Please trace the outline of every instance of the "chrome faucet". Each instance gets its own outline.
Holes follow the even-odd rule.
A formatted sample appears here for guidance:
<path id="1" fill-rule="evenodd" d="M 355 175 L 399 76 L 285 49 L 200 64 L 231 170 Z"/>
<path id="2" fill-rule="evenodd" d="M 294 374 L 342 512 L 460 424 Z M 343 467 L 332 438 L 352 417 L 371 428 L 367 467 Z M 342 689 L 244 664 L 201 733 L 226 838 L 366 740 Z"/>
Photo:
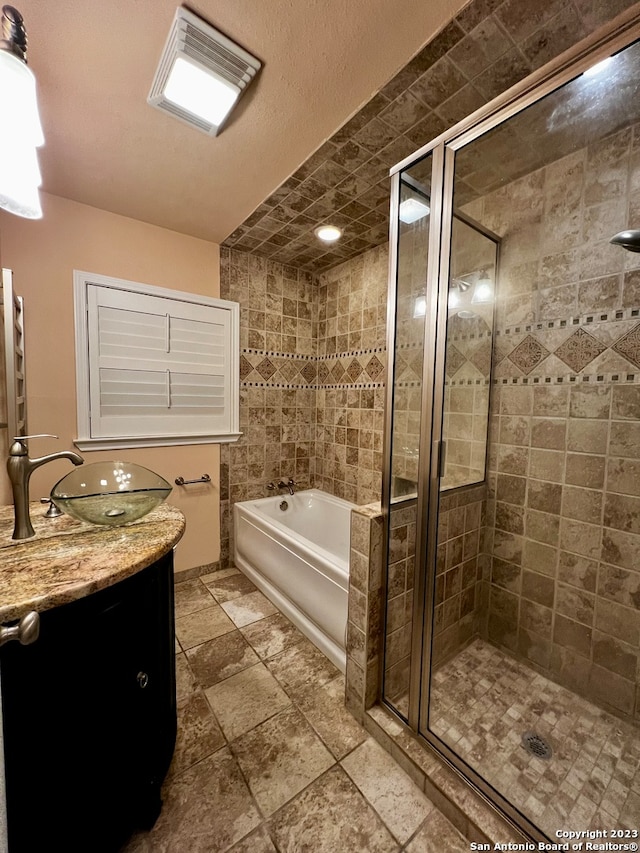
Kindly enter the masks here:
<path id="1" fill-rule="evenodd" d="M 286 484 L 282 479 L 277 485 L 278 490 L 279 489 L 287 488 L 292 497 L 295 493 L 295 488 L 297 484 L 295 482 L 292 478 L 289 478 Z"/>
<path id="2" fill-rule="evenodd" d="M 57 459 L 66 458 L 72 461 L 74 465 L 80 465 L 84 462 L 83 458 L 73 451 L 63 451 L 33 459 L 29 459 L 26 441 L 33 438 L 57 438 L 57 436 L 43 434 L 39 435 L 14 437 L 9 452 L 9 457 L 7 461 L 7 469 L 13 492 L 15 524 L 12 539 L 17 540 L 29 538 L 36 535 L 30 520 L 29 509 L 29 482 L 32 472 L 40 466 Z"/>

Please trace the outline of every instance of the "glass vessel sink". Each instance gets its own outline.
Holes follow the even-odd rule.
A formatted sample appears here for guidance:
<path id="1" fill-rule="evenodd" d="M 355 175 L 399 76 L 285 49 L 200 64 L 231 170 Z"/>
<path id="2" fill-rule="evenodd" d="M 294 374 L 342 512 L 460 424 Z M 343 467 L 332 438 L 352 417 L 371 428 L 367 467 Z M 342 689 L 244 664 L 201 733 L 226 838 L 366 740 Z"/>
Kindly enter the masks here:
<path id="1" fill-rule="evenodd" d="M 79 520 L 99 525 L 119 526 L 143 517 L 166 499 L 173 488 L 166 480 L 152 471 L 134 463 L 115 461 L 104 461 L 77 467 L 59 481 L 52 489 L 50 495 L 52 502 L 65 513 Z"/>

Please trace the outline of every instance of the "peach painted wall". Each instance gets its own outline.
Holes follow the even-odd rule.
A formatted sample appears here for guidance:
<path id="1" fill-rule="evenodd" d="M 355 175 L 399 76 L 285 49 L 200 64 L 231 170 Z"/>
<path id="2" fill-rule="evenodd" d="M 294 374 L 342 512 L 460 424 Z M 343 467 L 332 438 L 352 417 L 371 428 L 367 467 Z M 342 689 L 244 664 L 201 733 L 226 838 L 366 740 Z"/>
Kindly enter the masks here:
<path id="1" fill-rule="evenodd" d="M 219 245 L 43 193 L 43 220 L 31 221 L 0 212 L 0 257 L 2 265 L 14 271 L 14 290 L 25 299 L 25 334 L 29 433 L 54 433 L 60 440 L 44 439 L 31 442 L 31 454 L 37 456 L 63 449 L 74 449 L 73 440 L 77 435 L 76 420 L 75 350 L 73 295 L 73 273 L 74 269 L 215 297 L 219 296 Z M 181 509 L 187 518 L 187 531 L 176 552 L 176 571 L 215 562 L 219 556 L 219 448 L 216 444 L 82 453 L 86 462 L 118 458 L 139 463 L 159 473 L 172 483 L 177 475 L 195 479 L 206 472 L 212 476 L 212 486 L 175 487 L 168 501 Z M 64 461 L 49 464 L 35 471 L 31 479 L 31 500 L 47 495 L 53 484 L 71 468 L 70 462 Z"/>

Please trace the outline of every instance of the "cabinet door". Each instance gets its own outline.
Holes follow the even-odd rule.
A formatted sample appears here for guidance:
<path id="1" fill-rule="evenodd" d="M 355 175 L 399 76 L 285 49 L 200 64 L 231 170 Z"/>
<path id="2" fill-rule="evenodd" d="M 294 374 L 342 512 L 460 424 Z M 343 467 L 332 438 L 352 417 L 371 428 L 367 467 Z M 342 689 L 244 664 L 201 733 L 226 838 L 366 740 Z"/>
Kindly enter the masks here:
<path id="1" fill-rule="evenodd" d="M 106 590 L 41 615 L 41 636 L 33 646 L 6 645 L 0 652 L 2 680 L 9 844 L 11 853 L 60 848 L 66 851 L 115 851 L 136 824 L 148 825 L 158 812 L 160 787 L 175 743 L 175 686 L 173 636 L 172 566 L 170 555 L 150 568 Z M 149 682 L 143 688 L 139 673 L 145 673 Z"/>

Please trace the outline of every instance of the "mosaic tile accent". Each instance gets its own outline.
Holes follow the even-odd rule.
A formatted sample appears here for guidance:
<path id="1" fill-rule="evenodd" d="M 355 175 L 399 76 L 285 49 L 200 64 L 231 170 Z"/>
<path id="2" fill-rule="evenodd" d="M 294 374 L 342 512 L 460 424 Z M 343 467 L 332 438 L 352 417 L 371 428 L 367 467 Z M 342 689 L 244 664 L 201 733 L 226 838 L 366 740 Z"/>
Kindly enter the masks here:
<path id="1" fill-rule="evenodd" d="M 640 778 L 640 734 L 638 728 L 611 715 L 483 641 L 478 639 L 437 670 L 433 678 L 430 728 L 551 838 L 559 827 L 573 825 L 580 828 L 637 829 L 638 803 L 633 780 Z M 533 731 L 551 743 L 553 755 L 549 761 L 528 754 L 520 744 L 524 731 Z"/>
<path id="2" fill-rule="evenodd" d="M 635 366 L 640 368 L 640 324 L 639 324 L 622 337 L 613 345 L 613 349 L 625 357 Z"/>
<path id="3" fill-rule="evenodd" d="M 566 364 L 578 374 L 583 370 L 599 355 L 605 351 L 606 347 L 602 342 L 587 332 L 582 327 L 570 335 L 564 343 L 555 350 L 555 354 Z"/>
<path id="4" fill-rule="evenodd" d="M 366 372 L 371 379 L 374 382 L 384 373 L 385 367 L 378 357 L 375 355 L 370 358 L 365 367 Z"/>
<path id="5" fill-rule="evenodd" d="M 549 353 L 540 342 L 530 335 L 527 335 L 521 343 L 511 351 L 508 355 L 509 360 L 519 368 L 523 373 L 528 374 L 544 360 Z"/>
<path id="6" fill-rule="evenodd" d="M 256 368 L 257 372 L 264 378 L 262 379 L 269 380 L 276 373 L 277 369 L 273 364 L 269 358 L 266 357 L 260 361 Z"/>

